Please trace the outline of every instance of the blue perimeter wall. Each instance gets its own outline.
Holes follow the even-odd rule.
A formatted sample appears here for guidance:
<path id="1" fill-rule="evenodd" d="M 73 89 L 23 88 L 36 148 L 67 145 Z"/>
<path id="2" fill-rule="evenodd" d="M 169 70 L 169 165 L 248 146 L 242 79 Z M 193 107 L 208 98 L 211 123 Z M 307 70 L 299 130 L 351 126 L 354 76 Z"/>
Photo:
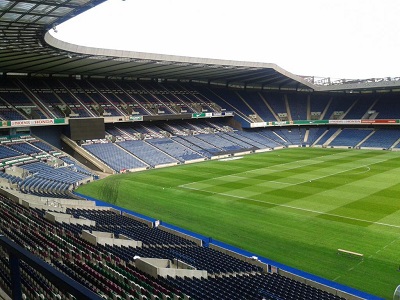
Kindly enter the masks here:
<path id="1" fill-rule="evenodd" d="M 171 224 L 160 221 L 160 224 L 171 229 L 202 240 L 205 247 L 208 247 L 210 243 L 240 254 L 248 257 L 257 256 L 260 261 L 299 276 L 347 293 L 369 300 L 384 300 L 384 299 L 358 290 L 320 277 L 274 261 L 267 258 L 261 257 L 256 254 L 247 251 L 213 239 L 212 237 L 207 237 L 181 228 Z M 75 192 L 75 194 L 79 196 L 95 202 L 97 206 L 105 206 L 114 208 L 123 212 L 125 212 L 154 223 L 156 219 L 143 215 L 103 201 Z"/>

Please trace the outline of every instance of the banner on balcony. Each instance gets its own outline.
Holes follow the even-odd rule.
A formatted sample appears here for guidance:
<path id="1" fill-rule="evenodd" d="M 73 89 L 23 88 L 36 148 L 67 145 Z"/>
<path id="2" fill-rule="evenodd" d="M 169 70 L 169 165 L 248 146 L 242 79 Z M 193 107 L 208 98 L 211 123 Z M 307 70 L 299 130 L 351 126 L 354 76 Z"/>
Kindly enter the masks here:
<path id="1" fill-rule="evenodd" d="M 65 119 L 62 118 L 58 119 L 41 119 L 23 120 L 3 121 L 0 123 L 2 128 L 3 127 L 25 127 L 36 126 L 57 125 L 62 125 L 67 124 Z"/>

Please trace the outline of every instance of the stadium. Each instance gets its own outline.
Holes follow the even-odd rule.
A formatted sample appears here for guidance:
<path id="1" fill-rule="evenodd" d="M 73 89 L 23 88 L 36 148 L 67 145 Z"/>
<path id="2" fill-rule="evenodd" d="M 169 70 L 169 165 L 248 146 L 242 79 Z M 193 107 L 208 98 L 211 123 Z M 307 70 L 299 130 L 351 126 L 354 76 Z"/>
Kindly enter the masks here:
<path id="1" fill-rule="evenodd" d="M 48 32 L 62 23 L 104 2 L 100 0 L 36 0 L 14 1 L 0 0 L 0 164 L 0 299 L 146 299 L 150 300 L 227 299 L 399 299 L 400 204 L 397 195 L 400 191 L 398 172 L 400 168 L 400 79 L 391 77 L 362 80 L 338 80 L 294 75 L 274 64 L 188 57 L 92 48 L 63 42 Z"/>

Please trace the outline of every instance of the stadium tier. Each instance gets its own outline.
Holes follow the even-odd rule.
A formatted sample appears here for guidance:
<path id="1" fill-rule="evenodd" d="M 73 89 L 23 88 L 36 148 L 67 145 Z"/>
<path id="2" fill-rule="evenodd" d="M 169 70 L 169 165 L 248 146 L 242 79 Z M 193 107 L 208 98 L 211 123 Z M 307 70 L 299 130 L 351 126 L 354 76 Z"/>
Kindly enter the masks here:
<path id="1" fill-rule="evenodd" d="M 266 273 L 261 266 L 247 262 L 212 249 L 200 246 L 194 242 L 156 227 L 150 227 L 144 223 L 113 210 L 89 208 L 67 208 L 65 212 L 52 212 L 50 207 L 44 209 L 24 207 L 2 196 L 0 200 L 0 212 L 4 217 L 0 219 L 0 232 L 62 272 L 84 285 L 104 299 L 263 299 L 289 299 L 345 299 L 333 294 L 280 275 L 276 272 Z M 21 263 L 22 291 L 26 299 L 68 299 L 66 295 L 28 264 Z M 185 278 L 171 274 L 165 276 L 161 275 L 155 276 L 148 273 L 140 266 L 139 261 L 144 258 L 161 259 L 169 261 L 178 261 L 190 265 L 192 269 L 204 270 L 206 276 L 194 276 L 192 271 L 187 272 Z M 4 291 L 11 292 L 9 254 L 0 248 L 0 286 Z M 130 246 L 117 244 L 122 237 L 127 241 L 140 241 L 144 243 L 140 246 Z M 91 233 L 102 233 L 95 241 L 84 237 Z M 113 239 L 102 242 L 100 236 L 105 237 L 107 232 L 113 234 Z"/>
<path id="2" fill-rule="evenodd" d="M 151 81 L 132 81 L 76 79 L 65 79 L 15 78 L 1 78 L 0 93 L 0 116 L 2 120 L 46 119 L 90 117 L 128 117 L 188 115 L 202 113 L 220 114 L 227 111 L 233 112 L 235 120 L 245 128 L 251 127 L 255 124 L 274 122 L 299 122 L 309 120 L 367 120 L 396 119 L 400 118 L 396 96 L 390 93 L 376 94 L 342 94 L 246 91 L 207 87 L 185 83 L 162 83 Z"/>

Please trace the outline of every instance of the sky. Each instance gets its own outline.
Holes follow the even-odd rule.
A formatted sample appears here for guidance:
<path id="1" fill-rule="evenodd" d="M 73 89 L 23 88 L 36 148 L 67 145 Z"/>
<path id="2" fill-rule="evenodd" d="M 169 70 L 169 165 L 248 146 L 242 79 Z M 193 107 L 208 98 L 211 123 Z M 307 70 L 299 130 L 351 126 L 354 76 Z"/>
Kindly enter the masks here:
<path id="1" fill-rule="evenodd" d="M 400 0 L 394 0 L 200 0 L 110 0 L 64 23 L 57 26 L 57 32 L 51 32 L 53 36 L 67 42 L 92 47 L 185 56 L 256 62 L 273 63 L 294 74 L 321 77 L 359 79 L 400 76 Z"/>

